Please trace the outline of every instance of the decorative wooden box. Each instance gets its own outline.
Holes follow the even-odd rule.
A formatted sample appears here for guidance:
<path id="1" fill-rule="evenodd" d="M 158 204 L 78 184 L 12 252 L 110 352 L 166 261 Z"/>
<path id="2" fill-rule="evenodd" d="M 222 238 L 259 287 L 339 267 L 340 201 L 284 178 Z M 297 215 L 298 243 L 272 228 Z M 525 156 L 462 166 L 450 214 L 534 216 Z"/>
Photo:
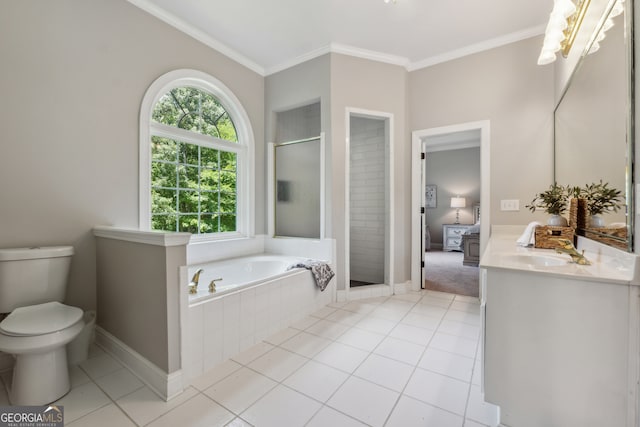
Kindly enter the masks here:
<path id="1" fill-rule="evenodd" d="M 560 246 L 557 240 L 560 239 L 566 239 L 574 242 L 575 231 L 572 227 L 549 226 L 540 226 L 535 228 L 535 248 L 554 249 Z"/>
<path id="2" fill-rule="evenodd" d="M 586 228 L 588 217 L 587 207 L 587 203 L 586 199 L 582 198 L 573 198 L 570 200 L 569 221 L 569 227 L 576 229 L 582 229 Z"/>

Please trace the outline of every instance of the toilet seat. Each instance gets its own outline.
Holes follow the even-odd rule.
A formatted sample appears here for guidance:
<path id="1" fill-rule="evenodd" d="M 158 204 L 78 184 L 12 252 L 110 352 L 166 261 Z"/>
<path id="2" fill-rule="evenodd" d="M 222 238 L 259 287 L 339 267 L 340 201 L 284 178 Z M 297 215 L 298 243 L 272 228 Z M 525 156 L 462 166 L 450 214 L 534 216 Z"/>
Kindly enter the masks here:
<path id="1" fill-rule="evenodd" d="M 41 304 L 17 308 L 6 317 L 0 324 L 0 333 L 10 336 L 21 337 L 25 337 L 43 335 L 65 330 L 80 321 L 83 315 L 83 311 L 79 308 L 65 305 L 55 301 Z"/>

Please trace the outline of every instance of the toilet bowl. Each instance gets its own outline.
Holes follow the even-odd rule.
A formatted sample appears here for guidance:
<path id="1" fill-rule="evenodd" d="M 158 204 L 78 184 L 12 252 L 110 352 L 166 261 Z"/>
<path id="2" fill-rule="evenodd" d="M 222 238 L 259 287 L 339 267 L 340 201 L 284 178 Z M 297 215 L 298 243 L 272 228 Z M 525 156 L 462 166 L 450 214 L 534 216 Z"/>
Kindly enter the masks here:
<path id="1" fill-rule="evenodd" d="M 53 402 L 66 394 L 70 389 L 70 383 L 67 362 L 66 345 L 79 335 L 84 326 L 83 312 L 80 308 L 72 307 L 54 301 L 40 304 L 16 308 L 0 323 L 0 351 L 14 355 L 15 361 L 11 385 L 9 389 L 9 400 L 12 405 L 43 405 Z"/>

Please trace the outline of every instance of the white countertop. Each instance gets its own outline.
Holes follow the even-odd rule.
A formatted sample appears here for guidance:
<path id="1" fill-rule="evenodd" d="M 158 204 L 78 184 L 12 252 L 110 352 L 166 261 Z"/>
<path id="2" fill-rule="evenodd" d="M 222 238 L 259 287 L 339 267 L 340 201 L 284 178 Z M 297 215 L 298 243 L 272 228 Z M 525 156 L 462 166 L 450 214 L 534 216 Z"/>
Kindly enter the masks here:
<path id="1" fill-rule="evenodd" d="M 572 279 L 632 285 L 640 285 L 637 275 L 639 257 L 635 254 L 622 251 L 582 237 L 578 237 L 578 250 L 585 250 L 584 255 L 592 265 L 580 265 L 573 263 L 567 254 L 557 253 L 552 249 L 542 249 L 518 246 L 516 241 L 526 226 L 520 227 L 493 227 L 491 236 L 480 262 L 480 268 L 511 270 Z"/>

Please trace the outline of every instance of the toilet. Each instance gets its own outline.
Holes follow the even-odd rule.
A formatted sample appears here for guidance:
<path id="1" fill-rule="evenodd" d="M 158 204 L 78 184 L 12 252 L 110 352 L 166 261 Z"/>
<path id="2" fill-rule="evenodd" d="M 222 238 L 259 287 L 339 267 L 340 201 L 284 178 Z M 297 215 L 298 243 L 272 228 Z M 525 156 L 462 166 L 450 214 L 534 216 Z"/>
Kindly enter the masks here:
<path id="1" fill-rule="evenodd" d="M 9 400 L 12 405 L 44 405 L 58 400 L 70 390 L 70 383 L 66 351 L 66 345 L 79 335 L 84 325 L 82 309 L 62 304 L 66 290 L 69 268 L 74 247 L 62 246 L 48 247 L 0 249 L 0 313 L 7 316 L 0 322 L 0 351 L 15 356 L 12 381 L 8 390 Z"/>

